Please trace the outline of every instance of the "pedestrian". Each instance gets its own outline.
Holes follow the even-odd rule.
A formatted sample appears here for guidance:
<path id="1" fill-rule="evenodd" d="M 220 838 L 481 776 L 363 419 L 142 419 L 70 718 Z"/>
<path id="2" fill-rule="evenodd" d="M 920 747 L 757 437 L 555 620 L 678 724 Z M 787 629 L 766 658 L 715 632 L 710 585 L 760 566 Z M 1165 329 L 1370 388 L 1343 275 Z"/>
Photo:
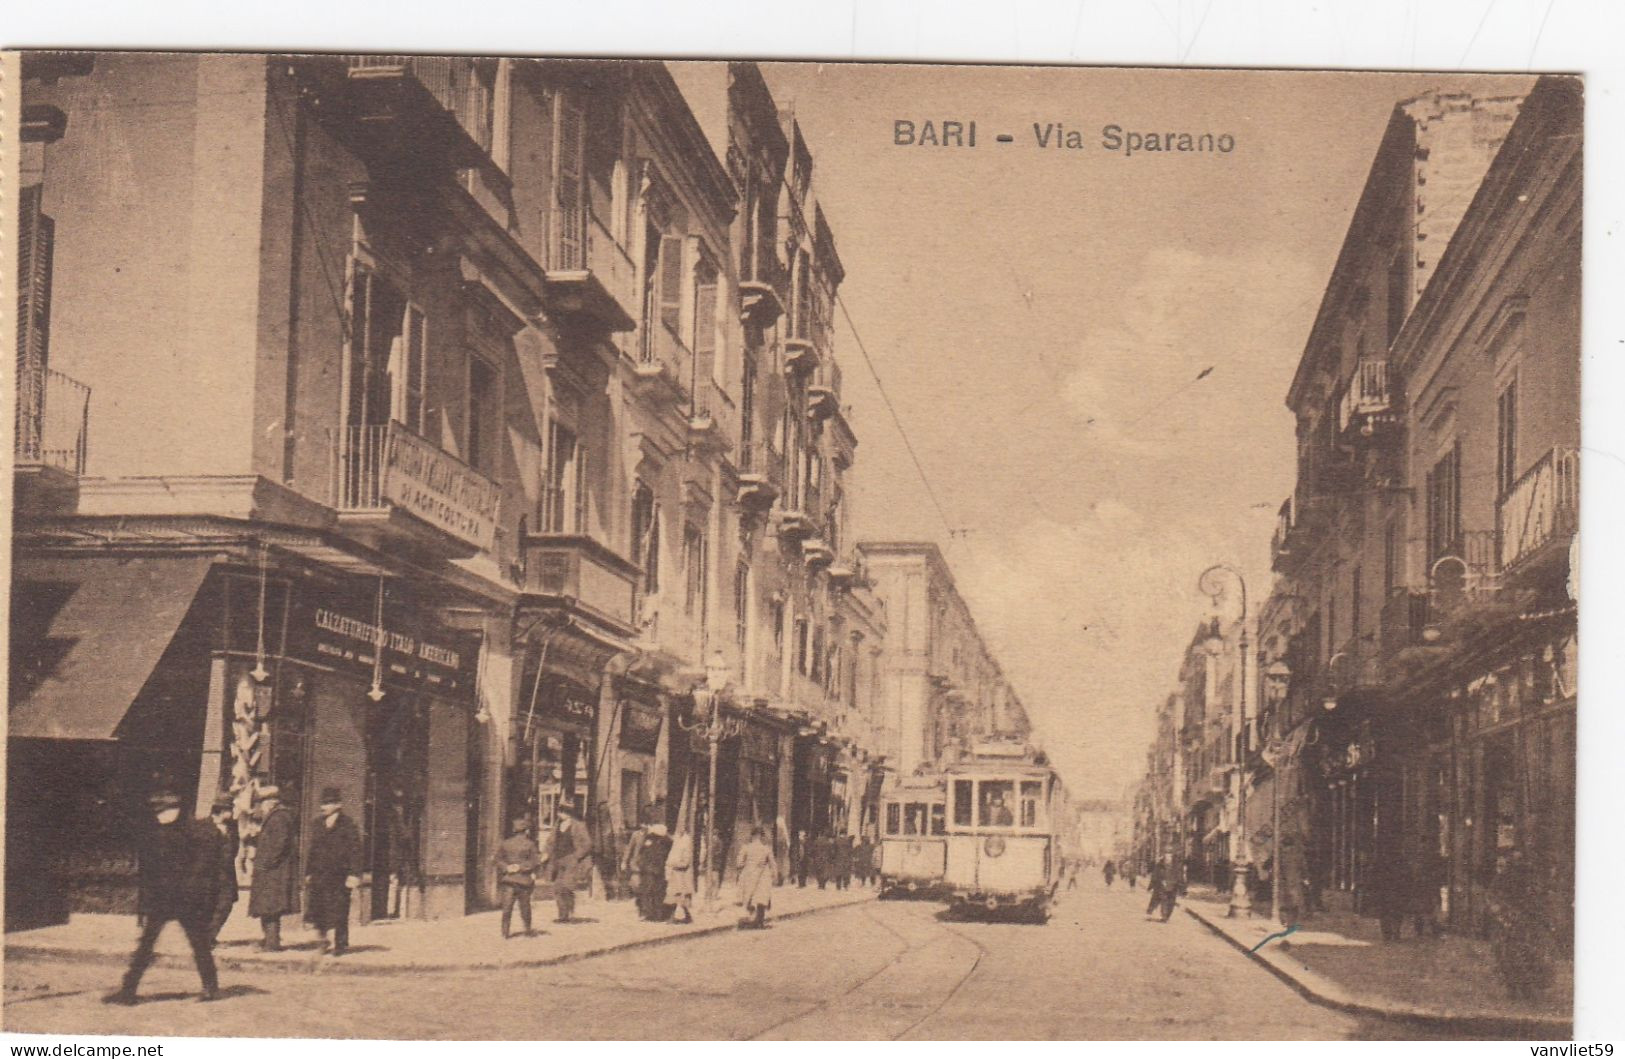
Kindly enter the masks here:
<path id="1" fill-rule="evenodd" d="M 679 925 L 693 922 L 691 903 L 695 892 L 694 869 L 694 844 L 692 834 L 682 829 L 674 838 L 668 852 L 665 869 L 666 893 L 664 903 L 673 907 L 671 922 Z"/>
<path id="2" fill-rule="evenodd" d="M 766 912 L 771 906 L 773 882 L 776 868 L 772 849 L 766 840 L 765 829 L 758 826 L 752 828 L 749 840 L 740 852 L 737 864 L 741 901 L 747 913 L 747 918 L 740 926 L 749 929 L 764 929 Z"/>
<path id="3" fill-rule="evenodd" d="M 563 924 L 571 922 L 574 912 L 576 891 L 589 884 L 592 864 L 592 843 L 578 810 L 568 804 L 560 807 L 554 835 L 546 859 L 546 876 L 552 884 L 557 911 L 557 922 Z"/>
<path id="4" fill-rule="evenodd" d="M 1364 896 L 1371 910 L 1375 911 L 1379 920 L 1381 938 L 1385 941 L 1398 941 L 1401 937 L 1404 918 L 1410 898 L 1406 867 L 1395 857 L 1387 853 L 1378 853 L 1368 861 Z"/>
<path id="5" fill-rule="evenodd" d="M 226 841 L 210 820 L 182 820 L 180 798 L 168 787 L 154 792 L 149 799 L 150 815 L 139 838 L 139 883 L 138 910 L 141 932 L 120 989 L 104 998 L 105 1003 L 135 1005 L 140 979 L 153 960 L 156 941 L 169 921 L 178 922 L 186 935 L 202 985 L 201 1000 L 212 1001 L 219 997 L 218 975 L 213 956 L 209 925 L 216 906 L 221 850 Z"/>
<path id="6" fill-rule="evenodd" d="M 322 950 L 335 958 L 345 954 L 349 945 L 349 921 L 352 892 L 358 887 L 361 861 L 361 838 L 357 826 L 343 811 L 341 789 L 328 786 L 321 791 L 318 816 L 310 842 L 305 880 L 309 896 L 309 919 L 319 934 Z"/>
<path id="7" fill-rule="evenodd" d="M 1069 891 L 1077 889 L 1078 883 L 1078 878 L 1081 866 L 1077 859 L 1068 859 L 1065 868 L 1067 884 L 1066 887 Z"/>
<path id="8" fill-rule="evenodd" d="M 1174 907 L 1178 889 L 1178 883 L 1172 857 L 1166 854 L 1161 860 L 1154 864 L 1148 884 L 1150 896 L 1145 915 L 1149 916 L 1160 907 L 1160 920 L 1166 923 L 1171 916 Z"/>
<path id="9" fill-rule="evenodd" d="M 633 874 L 637 882 L 637 902 L 640 918 L 651 921 L 658 921 L 666 918 L 667 866 L 673 842 L 663 821 L 658 820 L 644 830 L 633 864 Z"/>
<path id="10" fill-rule="evenodd" d="M 1106 888 L 1111 888 L 1116 874 L 1116 866 L 1112 861 L 1108 860 L 1103 867 L 1103 876 Z"/>
<path id="11" fill-rule="evenodd" d="M 532 901 L 536 872 L 540 866 L 539 850 L 530 832 L 530 823 L 526 817 L 513 819 L 510 836 L 501 843 L 493 859 L 500 874 L 499 888 L 501 895 L 501 933 L 504 940 L 510 939 L 512 914 L 518 906 L 524 934 L 527 938 L 533 935 L 532 914 Z"/>
<path id="12" fill-rule="evenodd" d="M 793 867 L 792 871 L 800 888 L 806 887 L 811 861 L 811 854 L 809 838 L 806 830 L 799 830 L 797 834 L 793 852 Z"/>
<path id="13" fill-rule="evenodd" d="M 229 794 L 219 794 L 214 799 L 211 808 L 210 821 L 222 839 L 217 851 L 217 878 L 214 906 L 208 924 L 208 933 L 212 947 L 218 944 L 219 935 L 238 899 L 238 883 L 236 865 L 239 844 L 238 831 L 233 817 L 234 803 Z"/>
<path id="14" fill-rule="evenodd" d="M 858 842 L 854 852 L 854 866 L 860 885 L 866 888 L 872 883 L 874 876 L 874 842 L 866 835 Z"/>
<path id="15" fill-rule="evenodd" d="M 1122 871 L 1127 877 L 1128 887 L 1132 890 L 1136 888 L 1139 873 L 1140 875 L 1138 862 L 1133 857 L 1125 860 L 1122 866 Z"/>
<path id="16" fill-rule="evenodd" d="M 833 849 L 833 875 L 837 890 L 845 890 L 849 888 L 853 867 L 854 848 L 852 836 L 848 833 L 835 837 Z"/>
<path id="17" fill-rule="evenodd" d="M 833 873 L 834 846 L 832 837 L 826 833 L 820 833 L 813 839 L 811 849 L 811 872 L 820 890 L 825 889 Z"/>
<path id="18" fill-rule="evenodd" d="M 257 806 L 261 819 L 260 829 L 254 840 L 254 854 L 252 862 L 249 915 L 260 920 L 262 927 L 261 950 L 275 952 L 282 948 L 280 927 L 283 915 L 299 911 L 299 874 L 297 870 L 298 844 L 297 826 L 293 814 L 281 804 L 279 787 L 266 786 L 259 789 Z"/>

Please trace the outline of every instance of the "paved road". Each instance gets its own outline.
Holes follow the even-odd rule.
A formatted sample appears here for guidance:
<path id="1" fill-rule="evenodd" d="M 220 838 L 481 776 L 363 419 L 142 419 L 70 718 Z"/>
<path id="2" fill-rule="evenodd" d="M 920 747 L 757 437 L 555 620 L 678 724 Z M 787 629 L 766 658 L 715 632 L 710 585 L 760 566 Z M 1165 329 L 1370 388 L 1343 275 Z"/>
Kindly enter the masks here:
<path id="1" fill-rule="evenodd" d="M 155 968 L 143 985 L 144 1003 L 128 1010 L 99 1003 L 118 975 L 115 967 L 48 960 L 6 962 L 5 1028 L 25 1032 L 443 1039 L 642 1038 L 1322 1039 L 1417 1036 L 1414 1028 L 1359 1020 L 1310 1004 L 1181 912 L 1167 925 L 1142 918 L 1144 891 L 1106 890 L 1096 886 L 1067 895 L 1048 925 L 964 922 L 944 918 L 939 905 L 915 902 L 875 903 L 789 920 L 767 931 L 720 935 L 547 968 L 404 977 L 273 973 L 227 976 L 228 998 L 216 1004 L 195 1004 L 196 978 L 190 971 Z M 176 930 L 163 943 L 178 952 L 184 943 Z"/>

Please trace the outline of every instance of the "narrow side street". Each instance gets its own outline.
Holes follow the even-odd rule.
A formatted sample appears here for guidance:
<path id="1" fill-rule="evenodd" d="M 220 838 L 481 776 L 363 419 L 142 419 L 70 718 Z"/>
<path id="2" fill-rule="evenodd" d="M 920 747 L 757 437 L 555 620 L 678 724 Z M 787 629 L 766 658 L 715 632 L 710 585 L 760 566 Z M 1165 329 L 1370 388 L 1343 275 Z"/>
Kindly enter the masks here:
<path id="1" fill-rule="evenodd" d="M 228 998 L 215 1004 L 195 1004 L 196 982 L 191 970 L 156 967 L 143 988 L 144 1002 L 132 1009 L 104 1007 L 99 998 L 116 983 L 116 965 L 32 959 L 8 960 L 5 1026 L 19 1032 L 80 1032 L 91 1024 L 110 1033 L 407 1039 L 641 1038 L 1316 1039 L 1426 1036 L 1414 1025 L 1352 1018 L 1311 1004 L 1180 911 L 1166 925 L 1143 918 L 1144 892 L 1095 886 L 1066 895 L 1049 925 L 950 920 L 934 902 L 873 902 L 789 920 L 767 931 L 722 934 L 552 967 L 404 976 L 232 972 L 224 978 Z M 178 932 L 164 941 L 172 952 L 182 944 Z"/>

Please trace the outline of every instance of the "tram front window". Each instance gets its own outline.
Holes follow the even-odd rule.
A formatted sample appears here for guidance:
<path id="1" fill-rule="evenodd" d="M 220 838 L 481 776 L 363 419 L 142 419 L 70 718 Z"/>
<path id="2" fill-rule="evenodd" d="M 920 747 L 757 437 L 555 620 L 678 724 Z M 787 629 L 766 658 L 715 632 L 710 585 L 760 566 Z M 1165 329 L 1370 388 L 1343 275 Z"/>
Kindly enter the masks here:
<path id="1" fill-rule="evenodd" d="M 924 803 L 907 803 L 904 820 L 904 835 L 923 835 L 926 830 L 926 807 Z"/>
<path id="2" fill-rule="evenodd" d="M 1014 783 L 1010 781 L 983 781 L 980 786 L 981 799 L 979 821 L 982 826 L 1001 827 L 1013 826 L 1016 820 L 1012 806 L 1014 799 Z"/>
<path id="3" fill-rule="evenodd" d="M 941 836 L 947 834 L 946 813 L 946 805 L 938 803 L 930 806 L 931 834 L 935 836 Z"/>
<path id="4" fill-rule="evenodd" d="M 901 806 L 896 803 L 891 803 L 886 806 L 886 834 L 891 835 L 896 835 L 900 832 Z"/>

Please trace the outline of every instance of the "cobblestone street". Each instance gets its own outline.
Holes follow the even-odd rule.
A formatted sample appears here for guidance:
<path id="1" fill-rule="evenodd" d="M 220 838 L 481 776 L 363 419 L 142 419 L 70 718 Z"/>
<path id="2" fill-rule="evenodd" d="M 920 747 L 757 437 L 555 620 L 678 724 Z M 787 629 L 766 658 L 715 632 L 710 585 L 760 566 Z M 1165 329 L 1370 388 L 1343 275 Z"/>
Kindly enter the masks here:
<path id="1" fill-rule="evenodd" d="M 1181 912 L 1165 925 L 1142 917 L 1144 893 L 1096 886 L 1068 894 L 1047 926 L 953 921 L 932 902 L 874 902 L 791 919 L 761 933 L 721 934 L 551 967 L 409 975 L 342 975 L 236 971 L 225 976 L 227 999 L 215 1004 L 195 1004 L 196 980 L 190 969 L 155 968 L 144 985 L 144 1002 L 132 1009 L 105 1007 L 99 1000 L 117 981 L 117 965 L 37 959 L 8 960 L 6 1028 L 21 1032 L 338 1037 L 405 1039 L 645 1038 L 1322 1039 L 1426 1035 L 1416 1025 L 1356 1019 L 1315 1006 Z M 181 945 L 178 932 L 165 940 L 171 952 Z"/>

